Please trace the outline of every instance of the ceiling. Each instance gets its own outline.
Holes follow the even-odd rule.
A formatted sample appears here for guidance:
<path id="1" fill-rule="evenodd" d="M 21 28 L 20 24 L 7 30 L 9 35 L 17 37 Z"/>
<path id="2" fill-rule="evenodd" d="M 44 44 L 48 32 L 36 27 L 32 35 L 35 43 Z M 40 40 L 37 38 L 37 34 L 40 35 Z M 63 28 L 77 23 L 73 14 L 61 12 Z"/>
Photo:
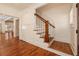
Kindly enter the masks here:
<path id="1" fill-rule="evenodd" d="M 67 11 L 69 13 L 72 7 L 72 3 L 50 3 L 45 5 L 45 6 L 43 6 L 37 9 L 38 11 L 43 11 L 43 12 L 47 10 L 49 10 L 49 9 L 53 11 L 55 10 L 57 10 L 57 11 L 60 10 L 61 12 Z M 43 10 L 44 10 L 44 11 Z"/>
<path id="2" fill-rule="evenodd" d="M 0 6 L 5 8 L 8 7 L 15 9 L 17 9 L 19 12 L 19 10 L 23 10 L 27 8 L 27 9 L 30 8 L 36 8 L 41 6 L 45 4 L 46 3 L 0 3 Z M 12 16 L 1 14 L 0 12 L 0 20 L 3 20 L 13 18 L 17 18 Z"/>
<path id="3" fill-rule="evenodd" d="M 30 8 L 36 8 L 46 4 L 47 3 L 1 3 L 0 5 L 6 5 L 6 6 L 14 8 L 24 10 L 22 9 L 28 8 L 32 7 Z"/>
<path id="4" fill-rule="evenodd" d="M 0 21 L 9 19 L 16 18 L 18 17 L 16 17 L 7 15 L 1 14 L 0 15 Z"/>

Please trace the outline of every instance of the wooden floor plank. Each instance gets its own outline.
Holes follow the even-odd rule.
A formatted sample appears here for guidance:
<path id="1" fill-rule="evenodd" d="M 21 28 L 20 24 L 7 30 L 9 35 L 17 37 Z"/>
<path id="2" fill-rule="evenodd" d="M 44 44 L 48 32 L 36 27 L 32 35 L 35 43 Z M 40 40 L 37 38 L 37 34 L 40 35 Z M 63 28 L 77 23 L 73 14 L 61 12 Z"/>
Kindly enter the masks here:
<path id="1" fill-rule="evenodd" d="M 54 41 L 50 47 L 51 48 L 56 49 L 54 50 L 59 50 L 59 51 L 73 55 L 73 53 L 71 49 L 69 44 L 67 43 L 60 42 L 58 41 Z"/>
<path id="2" fill-rule="evenodd" d="M 2 37 L 0 40 L 0 56 L 59 56 L 57 54 L 50 52 L 44 49 L 38 47 L 27 42 L 20 40 L 14 38 L 6 40 L 7 39 L 3 39 L 6 37 Z"/>

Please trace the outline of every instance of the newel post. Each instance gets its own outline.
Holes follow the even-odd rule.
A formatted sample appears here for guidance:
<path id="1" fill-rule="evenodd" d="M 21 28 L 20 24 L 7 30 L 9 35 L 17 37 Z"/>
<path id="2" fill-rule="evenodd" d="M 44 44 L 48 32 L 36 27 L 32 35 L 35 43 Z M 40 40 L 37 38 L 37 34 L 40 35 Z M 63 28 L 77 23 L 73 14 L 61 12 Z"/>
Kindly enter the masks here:
<path id="1" fill-rule="evenodd" d="M 46 21 L 45 24 L 45 35 L 44 40 L 45 42 L 49 42 L 49 30 L 48 21 Z"/>

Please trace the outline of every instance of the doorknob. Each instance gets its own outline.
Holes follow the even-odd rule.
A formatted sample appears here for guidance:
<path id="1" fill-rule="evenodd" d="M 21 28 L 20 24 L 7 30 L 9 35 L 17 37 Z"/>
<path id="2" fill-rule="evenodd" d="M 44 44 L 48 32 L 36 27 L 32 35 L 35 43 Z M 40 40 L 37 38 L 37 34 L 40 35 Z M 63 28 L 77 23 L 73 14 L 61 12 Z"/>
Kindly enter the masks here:
<path id="1" fill-rule="evenodd" d="M 76 30 L 76 33 L 78 33 L 78 30 Z"/>

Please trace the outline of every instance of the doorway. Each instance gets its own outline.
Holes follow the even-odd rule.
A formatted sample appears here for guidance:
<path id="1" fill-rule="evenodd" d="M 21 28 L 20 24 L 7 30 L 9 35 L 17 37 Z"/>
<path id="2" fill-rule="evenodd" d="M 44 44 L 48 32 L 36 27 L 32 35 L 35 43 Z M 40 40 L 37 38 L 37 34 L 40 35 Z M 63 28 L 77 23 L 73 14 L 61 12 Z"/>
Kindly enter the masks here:
<path id="1" fill-rule="evenodd" d="M 79 3 L 76 4 L 77 10 L 77 31 L 76 29 L 77 37 L 77 54 L 79 57 Z"/>
<path id="2" fill-rule="evenodd" d="M 0 39 L 1 41 L 5 40 L 9 40 L 17 38 L 19 38 L 19 18 L 17 17 L 11 16 L 1 15 L 0 17 L 4 17 L 3 18 L 6 16 L 6 18 L 4 19 L 0 18 L 3 20 L 0 20 Z"/>
<path id="3" fill-rule="evenodd" d="M 14 33 L 13 30 L 14 26 L 13 25 L 13 20 L 6 20 L 5 23 L 5 30 L 6 28 L 5 33 L 5 38 L 8 39 L 12 39 L 14 37 L 13 34 Z"/>

